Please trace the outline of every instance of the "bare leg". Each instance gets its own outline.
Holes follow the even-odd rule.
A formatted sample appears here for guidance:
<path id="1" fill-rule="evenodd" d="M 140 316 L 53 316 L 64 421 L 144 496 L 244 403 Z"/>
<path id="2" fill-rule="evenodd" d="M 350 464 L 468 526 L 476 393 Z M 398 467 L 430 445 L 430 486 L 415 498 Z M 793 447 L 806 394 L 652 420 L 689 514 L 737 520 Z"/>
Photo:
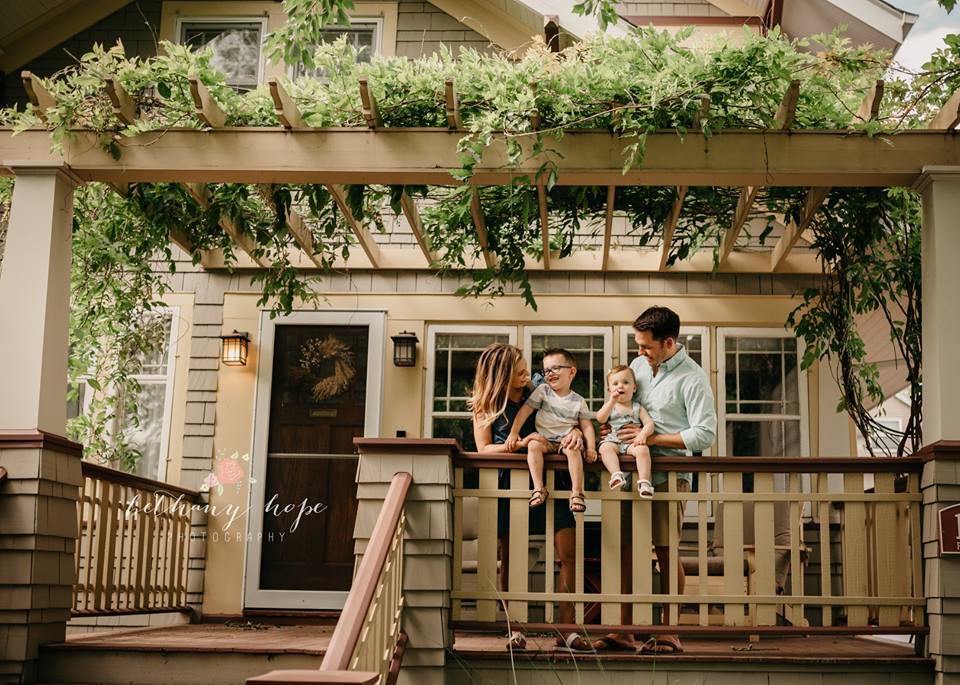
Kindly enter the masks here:
<path id="1" fill-rule="evenodd" d="M 667 594 L 683 594 L 685 586 L 685 575 L 679 558 L 675 560 L 677 567 L 677 588 L 669 588 L 669 571 L 671 560 L 670 550 L 668 546 L 656 546 L 655 549 L 662 580 L 660 586 L 667 585 Z M 657 638 L 660 645 L 656 646 L 656 651 L 680 651 L 682 647 L 679 636 L 671 634 L 665 634 Z M 666 615 L 662 622 L 667 623 Z M 664 613 L 668 610 L 664 606 Z"/>
<path id="2" fill-rule="evenodd" d="M 650 481 L 652 476 L 652 463 L 650 449 L 645 445 L 631 445 L 627 450 L 628 453 L 635 457 L 638 475 L 639 480 Z"/>
<path id="3" fill-rule="evenodd" d="M 620 471 L 619 453 L 618 445 L 610 442 L 603 442 L 600 446 L 599 451 L 601 460 L 605 468 L 611 475 Z"/>
<path id="4" fill-rule="evenodd" d="M 569 472 L 571 477 L 572 487 L 573 494 L 583 494 L 584 490 L 584 471 L 583 462 L 580 450 L 566 449 L 563 452 L 567 459 Z"/>
<path id="5" fill-rule="evenodd" d="M 554 537 L 556 552 L 560 567 L 559 570 L 557 591 L 561 593 L 571 593 L 575 591 L 575 528 L 564 528 L 556 531 Z M 557 617 L 559 623 L 574 623 L 575 615 L 573 602 L 560 602 Z"/>
<path id="6" fill-rule="evenodd" d="M 544 444 L 537 440 L 533 440 L 529 442 L 527 449 L 527 463 L 534 486 L 534 490 L 542 490 L 544 487 L 544 481 L 543 477 L 544 471 Z"/>

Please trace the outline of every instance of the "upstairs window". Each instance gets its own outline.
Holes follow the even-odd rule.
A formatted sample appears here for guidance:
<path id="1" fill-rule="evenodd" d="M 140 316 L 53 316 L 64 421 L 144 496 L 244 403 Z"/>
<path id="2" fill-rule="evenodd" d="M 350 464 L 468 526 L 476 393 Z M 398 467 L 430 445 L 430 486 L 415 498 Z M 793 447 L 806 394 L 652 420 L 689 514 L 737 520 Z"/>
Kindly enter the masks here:
<path id="1" fill-rule="evenodd" d="M 329 26 L 321 32 L 321 44 L 332 43 L 345 36 L 346 42 L 358 51 L 357 58 L 357 63 L 369 63 L 374 55 L 381 52 L 380 43 L 382 24 L 380 20 L 370 19 L 359 19 L 351 22 L 349 26 Z M 301 64 L 294 67 L 293 76 L 298 77 L 308 75 L 322 80 L 326 78 L 321 69 L 308 70 Z"/>
<path id="2" fill-rule="evenodd" d="M 179 42 L 196 50 L 211 48 L 213 55 L 211 65 L 225 75 L 228 84 L 239 91 L 251 90 L 257 86 L 261 79 L 262 45 L 265 27 L 263 21 L 253 20 L 210 19 L 191 18 L 180 23 L 179 30 Z"/>

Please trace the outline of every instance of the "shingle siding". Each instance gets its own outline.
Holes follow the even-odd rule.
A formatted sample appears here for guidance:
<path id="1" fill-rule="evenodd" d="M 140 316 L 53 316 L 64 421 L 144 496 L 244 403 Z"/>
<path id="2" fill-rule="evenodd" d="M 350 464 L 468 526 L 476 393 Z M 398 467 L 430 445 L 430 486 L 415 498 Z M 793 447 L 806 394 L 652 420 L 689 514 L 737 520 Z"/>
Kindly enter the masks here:
<path id="1" fill-rule="evenodd" d="M 495 50 L 488 39 L 430 3 L 401 0 L 398 5 L 397 55 L 413 58 L 431 54 L 437 51 L 443 42 L 456 55 L 461 47 L 487 51 Z"/>
<path id="2" fill-rule="evenodd" d="M 620 14 L 628 16 L 702 16 L 721 17 L 729 15 L 706 0 L 676 0 L 672 2 L 624 2 L 618 3 L 617 7 Z"/>

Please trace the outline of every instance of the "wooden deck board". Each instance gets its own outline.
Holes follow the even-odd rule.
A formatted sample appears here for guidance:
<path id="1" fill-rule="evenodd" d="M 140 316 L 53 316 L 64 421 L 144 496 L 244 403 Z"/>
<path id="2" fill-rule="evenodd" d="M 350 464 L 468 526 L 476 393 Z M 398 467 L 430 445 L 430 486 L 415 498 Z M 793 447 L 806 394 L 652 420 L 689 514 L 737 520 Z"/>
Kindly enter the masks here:
<path id="1" fill-rule="evenodd" d="M 531 660 L 566 660 L 575 658 L 581 663 L 595 659 L 607 661 L 671 661 L 751 663 L 787 663 L 812 665 L 845 664 L 914 664 L 919 668 L 932 667 L 932 660 L 915 655 L 912 645 L 886 640 L 862 637 L 771 637 L 752 643 L 742 639 L 719 639 L 687 638 L 683 640 L 685 652 L 674 655 L 652 655 L 627 652 L 604 651 L 595 653 L 581 652 L 572 656 L 566 649 L 556 647 L 553 636 L 527 636 L 527 652 L 514 653 L 514 659 Z M 456 634 L 454 650 L 460 657 L 467 659 L 495 659 L 508 658 L 505 636 Z"/>
<path id="2" fill-rule="evenodd" d="M 230 652 L 256 654 L 273 653 L 324 655 L 333 631 L 333 626 L 323 625 L 275 625 L 261 624 L 264 629 L 247 629 L 225 624 L 192 624 L 72 636 L 56 647 L 60 649 L 99 649 L 117 651 L 209 652 L 216 653 Z"/>

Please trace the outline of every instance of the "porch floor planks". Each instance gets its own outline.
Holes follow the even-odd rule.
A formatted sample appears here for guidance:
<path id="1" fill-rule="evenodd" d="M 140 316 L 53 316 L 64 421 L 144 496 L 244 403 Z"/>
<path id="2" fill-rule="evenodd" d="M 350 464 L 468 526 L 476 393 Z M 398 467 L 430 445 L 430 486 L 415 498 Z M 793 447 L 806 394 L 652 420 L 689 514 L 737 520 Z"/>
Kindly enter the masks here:
<path id="1" fill-rule="evenodd" d="M 619 651 L 579 652 L 572 654 L 564 648 L 555 647 L 555 636 L 528 636 L 526 652 L 514 652 L 513 660 L 577 660 L 582 664 L 597 659 L 605 661 L 640 661 L 759 663 L 781 663 L 814 665 L 853 664 L 892 664 L 915 665 L 918 670 L 933 669 L 933 660 L 916 655 L 912 645 L 888 640 L 865 637 L 847 636 L 767 637 L 753 644 L 743 639 L 709 639 L 688 637 L 683 638 L 684 652 L 679 654 L 643 654 Z M 457 633 L 453 651 L 460 657 L 466 659 L 498 659 L 509 658 L 505 636 Z"/>
<path id="2" fill-rule="evenodd" d="M 70 636 L 65 642 L 55 645 L 58 650 L 158 651 L 166 652 L 274 654 L 301 654 L 324 655 L 335 627 L 330 625 L 280 625 L 264 624 L 264 629 L 244 629 L 219 623 L 144 628 Z"/>

